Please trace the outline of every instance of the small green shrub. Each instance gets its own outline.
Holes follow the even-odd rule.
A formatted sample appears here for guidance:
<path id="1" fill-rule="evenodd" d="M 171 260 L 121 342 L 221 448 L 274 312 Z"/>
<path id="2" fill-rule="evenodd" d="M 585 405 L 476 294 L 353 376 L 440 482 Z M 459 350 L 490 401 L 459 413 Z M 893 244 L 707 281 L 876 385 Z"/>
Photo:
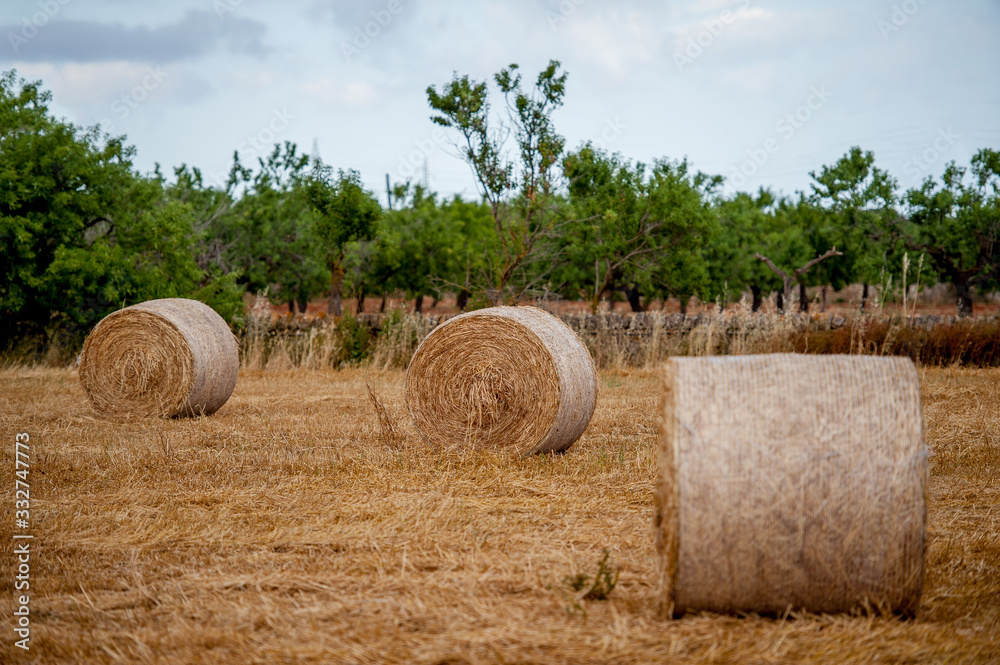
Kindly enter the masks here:
<path id="1" fill-rule="evenodd" d="M 368 357 L 372 344 L 372 338 L 371 329 L 348 312 L 337 321 L 335 327 L 340 349 L 336 359 L 338 364 L 349 364 L 360 363 Z"/>

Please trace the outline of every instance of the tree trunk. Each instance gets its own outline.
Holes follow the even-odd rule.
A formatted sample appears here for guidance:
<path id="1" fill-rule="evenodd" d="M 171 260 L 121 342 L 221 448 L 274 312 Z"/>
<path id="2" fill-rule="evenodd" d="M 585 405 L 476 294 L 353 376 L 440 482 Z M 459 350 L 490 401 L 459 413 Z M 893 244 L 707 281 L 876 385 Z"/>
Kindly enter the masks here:
<path id="1" fill-rule="evenodd" d="M 365 288 L 364 290 L 363 286 L 360 290 L 357 303 L 356 310 L 356 314 L 363 314 L 366 296 Z"/>
<path id="2" fill-rule="evenodd" d="M 639 290 L 637 286 L 633 286 L 633 287 L 625 289 L 625 294 L 631 307 L 631 312 L 642 312 L 643 308 L 641 302 L 641 298 Z"/>
<path id="3" fill-rule="evenodd" d="M 825 313 L 827 309 L 828 299 L 828 286 L 824 285 L 822 288 L 822 299 L 821 312 Z"/>
<path id="4" fill-rule="evenodd" d="M 379 313 L 384 313 L 385 311 L 386 306 L 387 302 L 387 294 L 384 290 L 379 310 Z"/>
<path id="5" fill-rule="evenodd" d="M 468 289 L 463 288 L 458 294 L 456 300 L 456 304 L 457 308 L 461 311 L 465 311 L 470 295 L 471 295 Z"/>
<path id="6" fill-rule="evenodd" d="M 599 311 L 600 305 L 603 294 L 603 290 L 598 291 L 599 286 L 595 286 L 595 289 L 591 304 L 591 311 L 596 315 Z"/>
<path id="7" fill-rule="evenodd" d="M 679 296 L 680 308 L 680 312 L 682 316 L 686 316 L 687 314 L 688 307 L 690 296 Z"/>
<path id="8" fill-rule="evenodd" d="M 331 275 L 331 284 L 330 293 L 328 301 L 328 314 L 331 316 L 342 316 L 342 289 L 344 278 L 344 270 L 339 260 L 335 263 L 331 263 L 330 267 Z"/>
<path id="9" fill-rule="evenodd" d="M 862 312 L 865 310 L 868 298 L 869 298 L 869 285 L 866 281 L 863 285 L 860 308 Z"/>
<path id="10" fill-rule="evenodd" d="M 791 290 L 794 283 L 799 281 L 800 289 L 800 309 L 808 312 L 808 300 L 803 280 L 803 276 L 810 268 L 831 257 L 844 255 L 834 247 L 809 261 L 799 268 L 795 269 L 790 274 L 778 268 L 771 259 L 759 253 L 755 253 L 756 258 L 766 263 L 775 274 L 782 279 L 783 285 L 778 307 L 780 312 L 784 313 L 785 307 L 791 304 Z"/>
<path id="11" fill-rule="evenodd" d="M 755 285 L 751 285 L 750 288 L 752 296 L 752 302 L 751 309 L 754 314 L 759 311 L 761 307 L 762 303 L 762 291 L 760 287 Z"/>
<path id="12" fill-rule="evenodd" d="M 591 306 L 592 311 L 596 314 L 599 310 L 601 299 L 605 293 L 609 293 L 609 311 L 613 311 L 614 307 L 614 296 L 619 276 L 614 273 L 610 265 L 607 266 L 603 277 L 600 277 L 599 263 L 595 259 L 595 285 L 594 294 Z"/>
<path id="13" fill-rule="evenodd" d="M 295 304 L 294 297 L 287 302 L 288 310 L 289 314 L 294 314 L 295 312 Z"/>
<path id="14" fill-rule="evenodd" d="M 437 296 L 434 296 L 432 302 L 431 306 L 431 310 L 432 310 L 436 307 L 437 307 L 439 300 Z"/>
<path id="15" fill-rule="evenodd" d="M 956 302 L 957 308 L 957 313 L 959 317 L 971 317 L 973 313 L 973 309 L 970 290 L 970 286 L 967 280 L 956 280 L 955 283 L 957 294 Z"/>
<path id="16" fill-rule="evenodd" d="M 422 313 L 424 296 L 422 294 L 417 296 L 415 300 L 414 311 L 416 313 Z"/>
<path id="17" fill-rule="evenodd" d="M 777 298 L 776 303 L 777 309 L 779 313 L 784 313 L 785 304 L 784 289 L 777 291 Z"/>
<path id="18" fill-rule="evenodd" d="M 308 298 L 301 294 L 296 300 L 299 312 L 303 314 L 307 313 L 308 302 Z"/>

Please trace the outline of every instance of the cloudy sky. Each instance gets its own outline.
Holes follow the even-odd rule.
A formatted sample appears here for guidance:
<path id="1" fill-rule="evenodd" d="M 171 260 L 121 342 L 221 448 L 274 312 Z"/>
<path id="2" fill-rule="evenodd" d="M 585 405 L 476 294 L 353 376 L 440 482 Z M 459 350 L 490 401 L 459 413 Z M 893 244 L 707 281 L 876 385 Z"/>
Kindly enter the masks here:
<path id="1" fill-rule="evenodd" d="M 277 141 L 293 141 L 309 153 L 315 143 L 327 164 L 359 170 L 369 187 L 384 197 L 385 173 L 395 181 L 424 177 L 424 161 L 431 188 L 446 194 L 476 195 L 468 167 L 453 155 L 452 137 L 430 123 L 425 88 L 446 83 L 456 71 L 482 80 L 514 61 L 531 80 L 553 58 L 569 72 L 565 105 L 555 115 L 556 126 L 572 149 L 589 140 L 636 160 L 687 157 L 697 170 L 725 175 L 729 191 L 771 186 L 787 194 L 809 187 L 809 172 L 835 161 L 854 144 L 875 152 L 878 163 L 909 188 L 953 160 L 965 164 L 979 147 L 1000 148 L 1000 0 L 846 0 L 839 2 L 720 0 L 661 2 L 578 0 L 443 1 L 395 0 L 184 0 L 151 4 L 113 0 L 5 0 L 0 9 L 0 69 L 16 68 L 23 77 L 40 80 L 54 93 L 54 112 L 81 126 L 99 124 L 134 143 L 140 170 L 189 163 L 222 180 L 236 149 L 249 162 Z"/>

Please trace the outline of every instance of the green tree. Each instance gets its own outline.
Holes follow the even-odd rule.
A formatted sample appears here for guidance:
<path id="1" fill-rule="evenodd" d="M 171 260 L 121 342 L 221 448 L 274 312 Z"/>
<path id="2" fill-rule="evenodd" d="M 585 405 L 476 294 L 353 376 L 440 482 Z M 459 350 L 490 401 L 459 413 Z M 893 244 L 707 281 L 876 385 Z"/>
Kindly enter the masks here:
<path id="1" fill-rule="evenodd" d="M 762 248 L 755 253 L 755 257 L 766 265 L 779 278 L 781 285 L 778 306 L 780 311 L 785 311 L 791 303 L 791 290 L 794 285 L 799 285 L 799 311 L 808 311 L 808 301 L 805 295 L 807 275 L 814 267 L 832 257 L 839 257 L 843 254 L 834 246 L 824 250 L 816 249 L 826 234 L 822 226 L 824 218 L 806 196 L 800 193 L 798 200 L 781 199 L 759 239 Z"/>
<path id="2" fill-rule="evenodd" d="M 330 291 L 328 309 L 329 315 L 338 316 L 342 314 L 342 291 L 345 272 L 344 260 L 348 242 L 369 240 L 374 236 L 382 210 L 376 198 L 362 187 L 359 173 L 353 170 L 334 172 L 332 168 L 316 162 L 306 186 L 306 192 L 311 205 L 316 214 L 315 227 L 316 235 L 322 244 L 330 274 Z"/>
<path id="3" fill-rule="evenodd" d="M 693 265 L 700 256 L 700 248 L 714 231 L 714 216 L 702 197 L 721 181 L 699 173 L 691 174 L 687 160 L 675 163 L 659 159 L 649 169 L 644 163 L 632 164 L 617 155 L 609 155 L 588 144 L 563 160 L 564 173 L 569 183 L 569 199 L 575 219 L 564 226 L 559 241 L 564 259 L 559 275 L 565 283 L 587 293 L 595 312 L 603 294 L 620 289 L 625 293 L 633 311 L 642 311 L 641 292 L 651 293 L 657 286 L 684 291 L 689 284 L 686 277 L 698 272 Z"/>
<path id="4" fill-rule="evenodd" d="M 195 167 L 189 167 L 185 164 L 174 168 L 174 182 L 166 183 L 157 163 L 156 173 L 164 185 L 165 194 L 168 199 L 189 206 L 193 216 L 193 229 L 199 238 L 195 257 L 199 268 L 206 271 L 225 273 L 236 272 L 235 268 L 229 265 L 226 254 L 227 247 L 223 244 L 223 222 L 232 215 L 233 200 L 230 189 L 209 186 L 204 181 L 201 171 Z"/>
<path id="5" fill-rule="evenodd" d="M 248 289 L 259 292 L 266 289 L 273 301 L 286 303 L 293 312 L 296 301 L 301 312 L 312 297 L 325 291 L 329 278 L 326 255 L 315 230 L 316 216 L 309 199 L 309 180 L 312 174 L 308 156 L 300 153 L 294 143 L 275 145 L 268 157 L 259 159 L 256 173 L 242 166 L 235 154 L 229 186 L 231 190 L 242 189 L 242 196 L 232 205 L 231 214 L 222 217 L 213 227 L 211 238 L 224 266 L 229 270 L 240 270 L 242 281 Z"/>
<path id="6" fill-rule="evenodd" d="M 458 195 L 449 201 L 439 202 L 433 192 L 428 192 L 419 185 L 413 186 L 408 184 L 396 188 L 396 199 L 403 202 L 402 208 L 385 212 L 379 226 L 370 263 L 371 290 L 401 291 L 417 299 L 414 310 L 421 311 L 423 295 L 433 293 L 439 297 L 446 291 L 460 291 L 468 286 L 468 276 L 487 267 L 484 257 L 490 246 L 492 231 L 492 222 L 488 207 L 482 204 L 463 201 Z"/>
<path id="7" fill-rule="evenodd" d="M 939 185 L 929 176 L 920 187 L 909 190 L 904 197 L 910 211 L 908 219 L 898 217 L 897 222 L 908 249 L 926 252 L 939 275 L 954 285 L 957 292 L 957 311 L 960 316 L 972 316 L 971 287 L 996 288 L 1000 279 L 1000 152 L 990 149 L 981 149 L 973 156 L 969 170 L 950 162 L 945 169 Z"/>
<path id="8" fill-rule="evenodd" d="M 64 331 L 77 339 L 102 317 L 122 305 L 152 298 L 203 294 L 232 295 L 231 282 L 212 285 L 212 277 L 199 269 L 194 257 L 197 238 L 193 227 L 194 211 L 189 203 L 166 196 L 161 176 L 142 177 L 133 170 L 134 148 L 125 144 L 124 137 L 108 137 L 95 128 L 85 131 L 50 116 L 51 93 L 41 90 L 39 82 L 26 82 L 10 70 L 0 78 L 0 265 L 4 274 L 0 284 L 0 344 L 6 346 L 21 336 L 35 337 L 45 343 L 54 331 Z"/>
<path id="9" fill-rule="evenodd" d="M 895 260 L 902 259 L 892 233 L 886 233 L 886 226 L 899 215 L 895 209 L 897 183 L 887 172 L 875 166 L 875 155 L 854 145 L 841 159 L 831 166 L 823 166 L 819 173 L 809 172 L 813 179 L 811 201 L 829 211 L 832 216 L 822 238 L 818 238 L 817 246 L 835 245 L 844 250 L 844 257 L 836 262 L 829 262 L 822 267 L 827 281 L 837 289 L 850 282 L 862 281 L 863 285 L 861 308 L 864 309 L 868 296 L 869 284 L 878 281 L 894 254 L 900 254 Z"/>
<path id="10" fill-rule="evenodd" d="M 686 159 L 674 163 L 662 158 L 654 163 L 648 188 L 654 208 L 664 221 L 661 250 L 653 255 L 648 272 L 655 291 L 664 298 L 671 296 L 680 299 L 682 312 L 686 313 L 688 300 L 695 294 L 704 294 L 711 284 L 706 248 L 711 244 L 718 231 L 718 218 L 711 204 L 722 181 L 721 177 L 692 170 Z"/>
<path id="11" fill-rule="evenodd" d="M 564 147 L 564 138 L 556 133 L 551 115 L 563 102 L 567 75 L 559 72 L 560 62 L 552 61 L 537 77 L 533 90 L 526 92 L 516 63 L 494 75 L 494 81 L 503 97 L 507 111 L 505 124 L 491 117 L 487 84 L 456 74 L 440 93 L 432 85 L 427 88 L 429 106 L 439 114 L 430 117 L 436 124 L 457 130 L 461 138 L 458 145 L 461 156 L 470 166 L 492 214 L 496 239 L 495 252 L 488 257 L 488 269 L 480 275 L 482 287 L 495 303 L 515 300 L 544 279 L 551 262 L 549 239 L 559 219 L 559 209 L 556 205 L 556 166 Z M 517 160 L 508 159 L 507 139 L 512 136 L 516 146 Z"/>
<path id="12" fill-rule="evenodd" d="M 164 188 L 164 195 L 167 200 L 185 207 L 190 218 L 194 244 L 192 250 L 197 267 L 202 271 L 202 287 L 190 296 L 208 304 L 229 322 L 237 325 L 241 322 L 243 314 L 243 296 L 245 289 L 241 270 L 235 267 L 226 254 L 221 232 L 227 221 L 233 217 L 232 208 L 233 200 L 229 189 L 208 186 L 204 183 L 201 171 L 183 164 L 174 168 L 174 181 L 167 183 L 160 173 L 160 168 L 157 163 L 156 174 Z"/>
<path id="13" fill-rule="evenodd" d="M 716 290 L 720 285 L 731 292 L 747 289 L 751 292 L 751 310 L 756 313 L 761 308 L 764 295 L 783 287 L 781 280 L 763 263 L 756 258 L 755 253 L 769 250 L 761 241 L 774 225 L 774 209 L 779 201 L 769 189 L 761 188 L 756 195 L 740 192 L 730 198 L 720 199 L 715 204 L 720 231 L 713 237 L 713 241 L 707 248 L 707 260 Z"/>

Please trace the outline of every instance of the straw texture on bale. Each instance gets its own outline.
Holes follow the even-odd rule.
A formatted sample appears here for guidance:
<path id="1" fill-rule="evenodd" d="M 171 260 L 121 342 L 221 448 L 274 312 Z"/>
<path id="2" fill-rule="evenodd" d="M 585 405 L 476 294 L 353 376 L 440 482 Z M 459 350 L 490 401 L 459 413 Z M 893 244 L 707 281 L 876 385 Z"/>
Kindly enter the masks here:
<path id="1" fill-rule="evenodd" d="M 510 449 L 522 454 L 556 452 L 568 449 L 584 432 L 594 412 L 597 392 L 596 370 L 589 352 L 574 332 L 555 316 L 534 307 L 495 307 L 455 316 L 432 331 L 419 345 L 407 370 L 405 400 L 413 423 L 427 443 L 444 447 L 475 446 Z"/>
<path id="2" fill-rule="evenodd" d="M 658 480 L 655 499 L 654 532 L 659 555 L 663 608 L 676 616 L 688 611 L 783 613 L 791 609 L 828 613 L 874 608 L 911 616 L 917 613 L 922 588 L 925 544 L 927 455 L 923 439 L 918 375 L 912 362 L 904 357 L 772 355 L 669 359 L 664 368 Z"/>
<path id="3" fill-rule="evenodd" d="M 102 319 L 86 339 L 80 359 L 79 373 L 84 390 L 97 412 L 110 417 L 137 416 L 162 417 L 205 415 L 215 412 L 228 400 L 236 384 L 239 362 L 237 342 L 224 320 L 209 306 L 195 300 L 172 298 L 143 302 L 115 312 Z"/>

